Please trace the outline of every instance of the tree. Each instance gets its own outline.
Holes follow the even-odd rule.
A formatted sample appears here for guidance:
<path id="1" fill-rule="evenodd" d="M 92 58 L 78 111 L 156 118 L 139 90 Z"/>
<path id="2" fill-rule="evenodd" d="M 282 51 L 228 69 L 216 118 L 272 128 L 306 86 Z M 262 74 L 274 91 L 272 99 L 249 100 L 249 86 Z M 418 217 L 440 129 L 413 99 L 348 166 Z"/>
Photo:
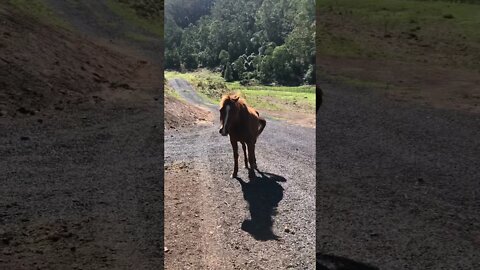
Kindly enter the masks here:
<path id="1" fill-rule="evenodd" d="M 181 61 L 180 56 L 177 49 L 169 50 L 171 49 L 166 49 L 165 52 L 165 68 L 168 69 L 175 69 L 177 70 L 181 68 Z"/>
<path id="2" fill-rule="evenodd" d="M 248 81 L 256 79 L 265 83 L 276 82 L 282 84 L 299 84 L 312 81 L 311 71 L 315 63 L 315 2 L 311 0 L 223 0 L 219 1 L 209 0 L 169 0 L 166 6 L 166 49 L 165 58 L 166 66 L 174 68 L 179 66 L 177 59 L 180 59 L 180 66 L 190 69 L 201 67 L 206 67 L 214 69 L 221 68 L 223 76 L 229 79 Z"/>
<path id="3" fill-rule="evenodd" d="M 221 50 L 219 55 L 218 57 L 220 61 L 221 66 L 222 65 L 226 65 L 230 60 L 230 56 L 228 52 L 224 50 Z"/>
<path id="4" fill-rule="evenodd" d="M 224 74 L 224 77 L 225 81 L 230 82 L 234 80 L 233 74 L 232 67 L 230 63 L 227 63 L 226 66 Z"/>

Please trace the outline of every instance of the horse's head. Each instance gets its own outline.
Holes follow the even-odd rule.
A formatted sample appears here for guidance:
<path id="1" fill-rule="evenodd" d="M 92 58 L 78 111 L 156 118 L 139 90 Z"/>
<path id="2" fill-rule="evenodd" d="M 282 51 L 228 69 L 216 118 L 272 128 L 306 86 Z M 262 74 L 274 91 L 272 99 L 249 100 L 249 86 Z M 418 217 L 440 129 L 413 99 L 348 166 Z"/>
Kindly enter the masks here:
<path id="1" fill-rule="evenodd" d="M 220 118 L 221 126 L 218 132 L 224 136 L 227 136 L 232 123 L 236 122 L 239 117 L 239 109 L 238 111 L 240 101 L 238 95 L 224 95 L 220 103 Z"/>

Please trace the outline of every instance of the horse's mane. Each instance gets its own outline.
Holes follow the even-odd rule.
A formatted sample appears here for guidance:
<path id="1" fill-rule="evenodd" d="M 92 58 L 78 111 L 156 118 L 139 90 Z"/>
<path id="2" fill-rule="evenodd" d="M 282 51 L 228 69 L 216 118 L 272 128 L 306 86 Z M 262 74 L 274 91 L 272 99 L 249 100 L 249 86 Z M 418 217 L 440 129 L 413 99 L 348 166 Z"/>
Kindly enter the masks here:
<path id="1" fill-rule="evenodd" d="M 220 103 L 220 108 L 222 108 L 223 107 L 225 102 L 230 101 L 234 102 L 239 108 L 245 107 L 247 106 L 246 101 L 237 94 L 225 94 L 227 95 L 223 95 L 221 100 Z"/>

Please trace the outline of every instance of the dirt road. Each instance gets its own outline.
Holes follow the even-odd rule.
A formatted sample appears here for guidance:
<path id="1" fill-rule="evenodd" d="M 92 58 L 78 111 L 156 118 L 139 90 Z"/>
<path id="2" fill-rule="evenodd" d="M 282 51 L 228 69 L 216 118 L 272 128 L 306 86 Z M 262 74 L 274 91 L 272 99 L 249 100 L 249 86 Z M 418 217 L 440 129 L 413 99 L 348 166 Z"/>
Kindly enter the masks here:
<path id="1" fill-rule="evenodd" d="M 263 173 L 249 179 L 246 169 L 240 170 L 238 180 L 229 178 L 233 164 L 233 156 L 229 139 L 218 134 L 218 110 L 216 106 L 207 104 L 198 96 L 187 82 L 181 79 L 170 80 L 170 84 L 187 101 L 212 111 L 215 116 L 215 123 L 189 130 L 169 131 L 165 132 L 165 244 L 169 250 L 166 254 L 165 261 L 167 269 L 314 269 L 315 253 L 315 148 L 315 129 L 305 128 L 267 119 L 267 127 L 257 143 L 257 159 L 259 170 Z"/>
<path id="2" fill-rule="evenodd" d="M 387 98 L 381 93 L 338 85 L 324 85 L 324 103 L 318 115 L 317 134 L 317 251 L 324 255 L 328 254 L 334 257 L 321 257 L 326 268 L 332 261 L 338 264 L 347 263 L 347 259 L 385 269 L 480 269 L 478 252 L 480 245 L 480 169 L 480 115 L 453 110 L 443 110 L 420 106 L 415 103 L 397 102 Z M 368 269 L 356 267 L 346 269 Z"/>

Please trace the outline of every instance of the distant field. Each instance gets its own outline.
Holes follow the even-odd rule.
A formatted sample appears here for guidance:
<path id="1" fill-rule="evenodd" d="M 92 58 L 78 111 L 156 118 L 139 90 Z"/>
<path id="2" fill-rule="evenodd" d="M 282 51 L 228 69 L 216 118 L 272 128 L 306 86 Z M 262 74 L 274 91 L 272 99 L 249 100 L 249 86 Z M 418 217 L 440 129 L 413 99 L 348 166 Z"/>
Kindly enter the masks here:
<path id="1" fill-rule="evenodd" d="M 242 86 L 237 82 L 229 83 L 224 81 L 220 74 L 204 70 L 190 73 L 182 73 L 171 71 L 165 71 L 165 77 L 167 80 L 173 78 L 182 78 L 188 80 L 198 90 L 200 94 L 212 103 L 217 104 L 224 93 L 239 93 L 251 106 L 261 109 L 275 111 L 283 111 L 312 112 L 315 106 L 315 90 L 314 86 L 300 86 L 294 87 L 254 85 L 256 86 Z"/>
<path id="2" fill-rule="evenodd" d="M 315 88 L 312 86 L 284 87 L 286 86 L 242 86 L 237 82 L 227 84 L 228 89 L 235 92 L 239 91 L 252 106 L 253 106 L 270 110 L 285 110 L 292 108 L 302 111 L 311 112 L 315 106 Z"/>

